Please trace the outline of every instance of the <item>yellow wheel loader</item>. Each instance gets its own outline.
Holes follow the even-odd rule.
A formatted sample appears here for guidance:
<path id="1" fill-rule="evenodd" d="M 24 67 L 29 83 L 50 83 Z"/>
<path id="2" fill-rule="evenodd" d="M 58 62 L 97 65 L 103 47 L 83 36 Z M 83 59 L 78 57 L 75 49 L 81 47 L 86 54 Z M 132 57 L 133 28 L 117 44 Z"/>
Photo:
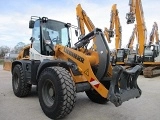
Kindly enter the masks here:
<path id="1" fill-rule="evenodd" d="M 24 47 L 19 53 L 20 54 L 11 54 L 10 53 L 9 58 L 5 59 L 3 65 L 3 70 L 10 71 L 11 71 L 12 66 L 12 62 L 17 59 L 26 59 L 30 56 L 26 56 L 26 54 L 29 55 L 29 53 L 30 45 L 28 45 Z"/>
<path id="2" fill-rule="evenodd" d="M 30 94 L 32 84 L 33 85 L 37 85 L 38 89 L 38 94 L 40 105 L 45 115 L 52 119 L 57 119 L 62 118 L 69 114 L 75 106 L 76 98 L 76 93 L 81 92 L 86 92 L 86 94 L 91 101 L 102 104 L 108 101 L 112 102 L 116 106 L 120 106 L 123 102 L 133 98 L 137 98 L 141 96 L 141 91 L 137 83 L 137 79 L 139 75 L 143 68 L 139 65 L 129 69 L 125 69 L 120 66 L 116 66 L 112 69 L 110 62 L 110 57 L 109 48 L 106 41 L 103 33 L 100 29 L 96 28 L 91 32 L 80 39 L 71 47 L 70 30 L 72 26 L 71 24 L 49 19 L 46 17 L 38 17 L 32 16 L 30 22 L 29 26 L 32 30 L 31 44 L 29 48 L 23 51 L 19 57 L 19 60 L 14 61 L 12 64 L 12 82 L 13 90 L 14 94 L 18 97 L 24 97 Z M 88 49 L 88 44 L 92 41 L 94 45 L 96 45 L 97 50 Z"/>

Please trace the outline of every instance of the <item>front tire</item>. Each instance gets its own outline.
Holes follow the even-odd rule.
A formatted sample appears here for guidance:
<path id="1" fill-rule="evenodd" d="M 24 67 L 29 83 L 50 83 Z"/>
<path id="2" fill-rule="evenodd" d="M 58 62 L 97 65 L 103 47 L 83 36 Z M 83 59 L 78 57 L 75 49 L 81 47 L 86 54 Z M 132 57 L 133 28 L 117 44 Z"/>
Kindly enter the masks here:
<path id="1" fill-rule="evenodd" d="M 14 94 L 18 97 L 24 97 L 30 94 L 31 90 L 31 86 L 33 85 L 27 83 L 27 82 L 24 77 L 24 72 L 22 66 L 19 64 L 15 65 L 15 66 L 12 73 L 12 86 Z"/>
<path id="2" fill-rule="evenodd" d="M 43 70 L 40 76 L 38 84 L 38 90 L 39 100 L 41 107 L 43 111 L 49 118 L 54 119 L 62 118 L 69 114 L 72 110 L 75 104 L 76 98 L 76 89 L 75 84 L 70 74 L 65 68 L 59 67 L 48 67 Z"/>

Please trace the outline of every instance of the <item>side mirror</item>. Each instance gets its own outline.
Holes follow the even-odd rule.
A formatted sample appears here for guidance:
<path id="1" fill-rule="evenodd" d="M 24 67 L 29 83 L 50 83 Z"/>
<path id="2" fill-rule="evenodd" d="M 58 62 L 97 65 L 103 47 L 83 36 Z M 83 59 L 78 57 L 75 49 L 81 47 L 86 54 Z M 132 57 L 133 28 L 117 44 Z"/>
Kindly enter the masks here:
<path id="1" fill-rule="evenodd" d="M 34 28 L 34 25 L 35 21 L 31 20 L 29 22 L 29 28 L 32 28 L 30 29 Z"/>
<path id="2" fill-rule="evenodd" d="M 75 35 L 78 36 L 78 32 L 79 31 L 75 30 Z"/>
<path id="3" fill-rule="evenodd" d="M 71 23 L 66 23 L 65 26 L 66 27 L 68 28 L 71 27 Z"/>

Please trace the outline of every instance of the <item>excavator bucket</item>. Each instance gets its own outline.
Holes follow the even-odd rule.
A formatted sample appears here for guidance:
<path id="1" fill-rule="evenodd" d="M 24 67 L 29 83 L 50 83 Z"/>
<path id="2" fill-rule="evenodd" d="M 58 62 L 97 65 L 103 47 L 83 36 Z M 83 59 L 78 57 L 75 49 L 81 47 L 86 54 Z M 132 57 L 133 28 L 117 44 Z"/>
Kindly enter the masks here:
<path id="1" fill-rule="evenodd" d="M 124 102 L 130 100 L 128 99 L 136 98 L 140 97 L 142 92 L 141 91 L 137 83 L 137 79 L 140 74 L 142 70 L 142 66 L 138 65 L 136 65 L 136 66 L 132 68 L 126 69 L 120 66 L 115 66 L 113 69 L 113 74 L 111 84 L 109 90 L 109 95 L 108 97 L 111 102 L 117 107 L 121 105 Z"/>
<path id="2" fill-rule="evenodd" d="M 10 60 L 4 60 L 3 66 L 3 70 L 10 71 L 12 66 L 12 61 Z"/>

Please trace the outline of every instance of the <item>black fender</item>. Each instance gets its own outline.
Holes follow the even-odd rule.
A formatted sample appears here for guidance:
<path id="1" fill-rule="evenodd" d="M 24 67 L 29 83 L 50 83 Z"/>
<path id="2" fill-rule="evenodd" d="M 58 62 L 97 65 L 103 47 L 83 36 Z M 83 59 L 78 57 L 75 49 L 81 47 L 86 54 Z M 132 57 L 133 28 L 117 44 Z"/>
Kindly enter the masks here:
<path id="1" fill-rule="evenodd" d="M 18 64 L 21 65 L 24 73 L 24 78 L 26 82 L 27 80 L 27 83 L 32 84 L 31 75 L 31 61 L 29 60 L 16 60 L 13 62 L 12 63 L 11 73 L 13 73 L 13 71 L 14 67 Z"/>
<path id="2" fill-rule="evenodd" d="M 68 70 L 69 72 L 71 65 L 72 67 L 72 63 L 67 61 L 61 60 L 45 60 L 41 62 L 38 68 L 36 78 L 38 80 L 41 73 L 44 69 L 48 67 L 57 66 L 62 67 Z"/>
<path id="3" fill-rule="evenodd" d="M 20 64 L 25 71 L 25 66 L 28 62 L 29 65 L 31 62 L 30 60 L 16 60 L 12 62 L 11 74 L 13 71 L 14 67 L 18 64 Z"/>

